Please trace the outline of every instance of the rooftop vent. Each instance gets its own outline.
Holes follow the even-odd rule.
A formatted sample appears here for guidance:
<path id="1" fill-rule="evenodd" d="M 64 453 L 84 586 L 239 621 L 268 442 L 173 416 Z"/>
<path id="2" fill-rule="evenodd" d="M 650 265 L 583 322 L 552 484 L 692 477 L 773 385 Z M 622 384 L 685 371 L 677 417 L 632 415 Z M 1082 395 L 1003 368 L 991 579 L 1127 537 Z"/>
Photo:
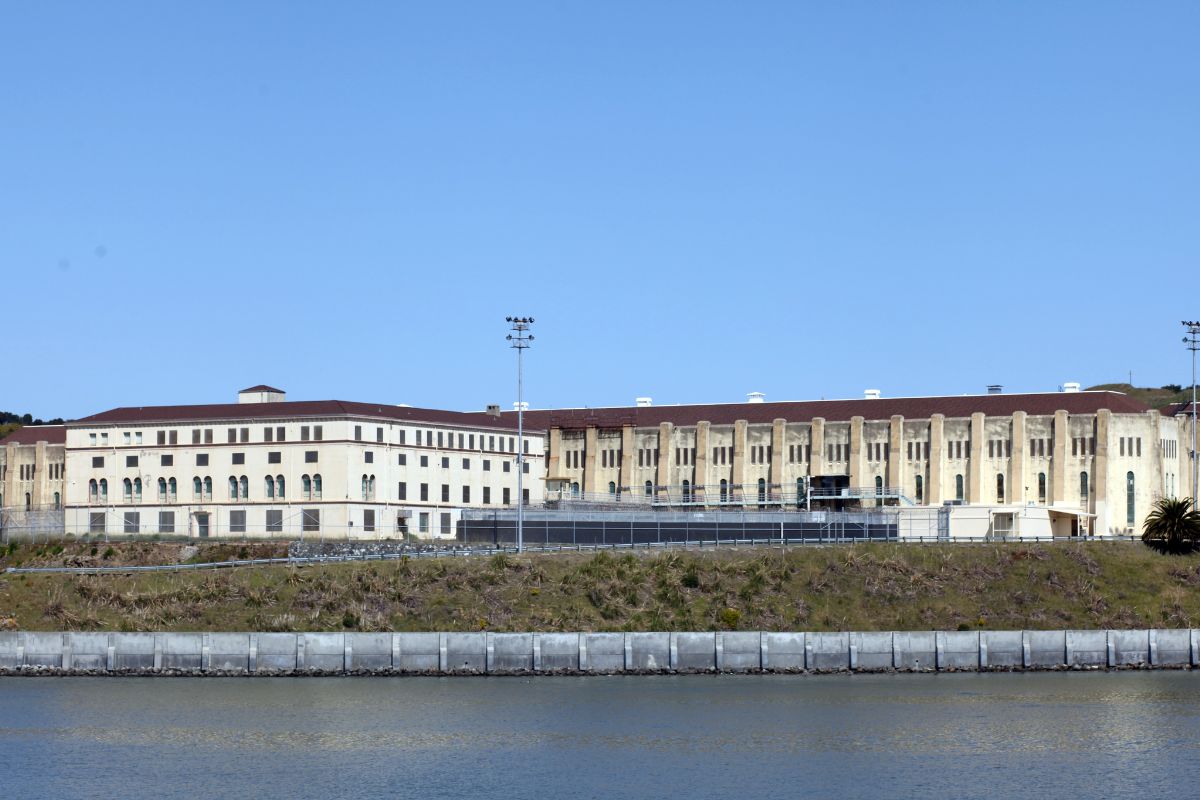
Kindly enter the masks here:
<path id="1" fill-rule="evenodd" d="M 514 402 L 513 407 L 514 411 L 529 411 L 529 404 L 526 400 L 521 402 Z"/>
<path id="2" fill-rule="evenodd" d="M 1081 391 L 1081 386 L 1079 382 L 1067 382 L 1062 385 L 1061 390 L 1064 393 L 1077 393 Z"/>
<path id="3" fill-rule="evenodd" d="M 877 389 L 865 389 L 864 392 L 864 399 L 873 400 L 880 399 L 881 395 L 881 390 Z"/>
<path id="4" fill-rule="evenodd" d="M 1003 390 L 1003 385 L 994 384 L 987 386 L 987 394 L 991 395 L 1002 394 Z"/>
<path id="5" fill-rule="evenodd" d="M 635 402 L 637 407 L 652 407 L 652 397 L 645 396 L 647 397 L 639 397 L 635 398 Z"/>
<path id="6" fill-rule="evenodd" d="M 761 392 L 751 392 L 747 394 L 747 403 L 763 403 L 765 400 L 765 394 Z"/>
<path id="7" fill-rule="evenodd" d="M 497 404 L 489 404 L 486 408 L 486 414 L 498 418 L 500 417 L 500 406 Z"/>
<path id="8" fill-rule="evenodd" d="M 258 385 L 238 391 L 238 404 L 253 403 L 284 402 L 287 395 L 283 390 L 264 385 Z"/>

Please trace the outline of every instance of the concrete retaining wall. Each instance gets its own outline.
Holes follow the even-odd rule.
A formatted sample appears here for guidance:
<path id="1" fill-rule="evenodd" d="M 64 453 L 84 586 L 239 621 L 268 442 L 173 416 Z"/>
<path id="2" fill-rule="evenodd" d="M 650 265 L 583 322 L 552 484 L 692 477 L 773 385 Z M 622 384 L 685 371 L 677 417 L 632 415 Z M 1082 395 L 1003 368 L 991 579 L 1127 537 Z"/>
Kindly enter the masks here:
<path id="1" fill-rule="evenodd" d="M 1200 629 L 1177 630 L 896 632 L 462 633 L 82 633 L 0 632 L 0 673 L 171 674 L 253 675 L 258 674 L 472 674 L 730 672 L 928 671 L 1099 668 L 1188 668 L 1200 665 Z"/>

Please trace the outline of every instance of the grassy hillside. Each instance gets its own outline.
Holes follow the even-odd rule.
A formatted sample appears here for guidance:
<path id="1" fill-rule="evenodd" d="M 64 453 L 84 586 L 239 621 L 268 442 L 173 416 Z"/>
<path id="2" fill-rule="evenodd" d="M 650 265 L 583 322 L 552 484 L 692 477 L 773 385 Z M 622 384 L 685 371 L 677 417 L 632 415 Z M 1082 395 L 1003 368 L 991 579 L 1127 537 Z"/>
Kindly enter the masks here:
<path id="1" fill-rule="evenodd" d="M 1135 387 L 1127 383 L 1113 383 L 1089 387 L 1086 391 L 1111 391 L 1122 392 L 1152 408 L 1159 409 L 1172 403 L 1183 402 L 1191 402 L 1191 392 L 1190 385 L 1186 387 L 1167 386 L 1158 388 L 1144 387 Z"/>
<path id="2" fill-rule="evenodd" d="M 1136 544 L 927 546 L 877 544 L 818 548 L 738 550 L 444 559 L 153 575 L 66 576 L 0 575 L 0 617 L 9 628 L 60 630 L 497 630 L 829 630 L 1180 627 L 1200 625 L 1200 556 L 1168 558 Z"/>

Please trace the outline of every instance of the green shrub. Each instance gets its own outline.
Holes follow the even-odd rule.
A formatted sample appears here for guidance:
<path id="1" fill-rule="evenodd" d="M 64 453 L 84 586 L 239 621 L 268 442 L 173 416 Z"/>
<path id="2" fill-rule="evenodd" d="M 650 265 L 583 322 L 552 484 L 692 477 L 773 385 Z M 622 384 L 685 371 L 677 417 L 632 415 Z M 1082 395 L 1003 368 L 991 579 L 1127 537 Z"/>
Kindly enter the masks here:
<path id="1" fill-rule="evenodd" d="M 719 617 L 721 623 L 728 629 L 735 629 L 741 618 L 741 612 L 735 609 L 727 607 L 720 612 Z"/>

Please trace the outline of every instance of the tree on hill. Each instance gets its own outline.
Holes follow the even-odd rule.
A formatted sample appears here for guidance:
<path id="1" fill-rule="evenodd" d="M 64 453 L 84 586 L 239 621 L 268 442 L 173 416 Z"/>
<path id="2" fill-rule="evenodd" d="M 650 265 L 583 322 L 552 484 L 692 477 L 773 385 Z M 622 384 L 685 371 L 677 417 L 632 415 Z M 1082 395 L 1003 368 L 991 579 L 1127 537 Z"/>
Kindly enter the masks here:
<path id="1" fill-rule="evenodd" d="M 1155 502 L 1153 509 L 1144 522 L 1142 540 L 1146 544 L 1162 552 L 1176 554 L 1191 552 L 1200 540 L 1200 513 L 1195 510 L 1192 499 L 1163 498 Z"/>

